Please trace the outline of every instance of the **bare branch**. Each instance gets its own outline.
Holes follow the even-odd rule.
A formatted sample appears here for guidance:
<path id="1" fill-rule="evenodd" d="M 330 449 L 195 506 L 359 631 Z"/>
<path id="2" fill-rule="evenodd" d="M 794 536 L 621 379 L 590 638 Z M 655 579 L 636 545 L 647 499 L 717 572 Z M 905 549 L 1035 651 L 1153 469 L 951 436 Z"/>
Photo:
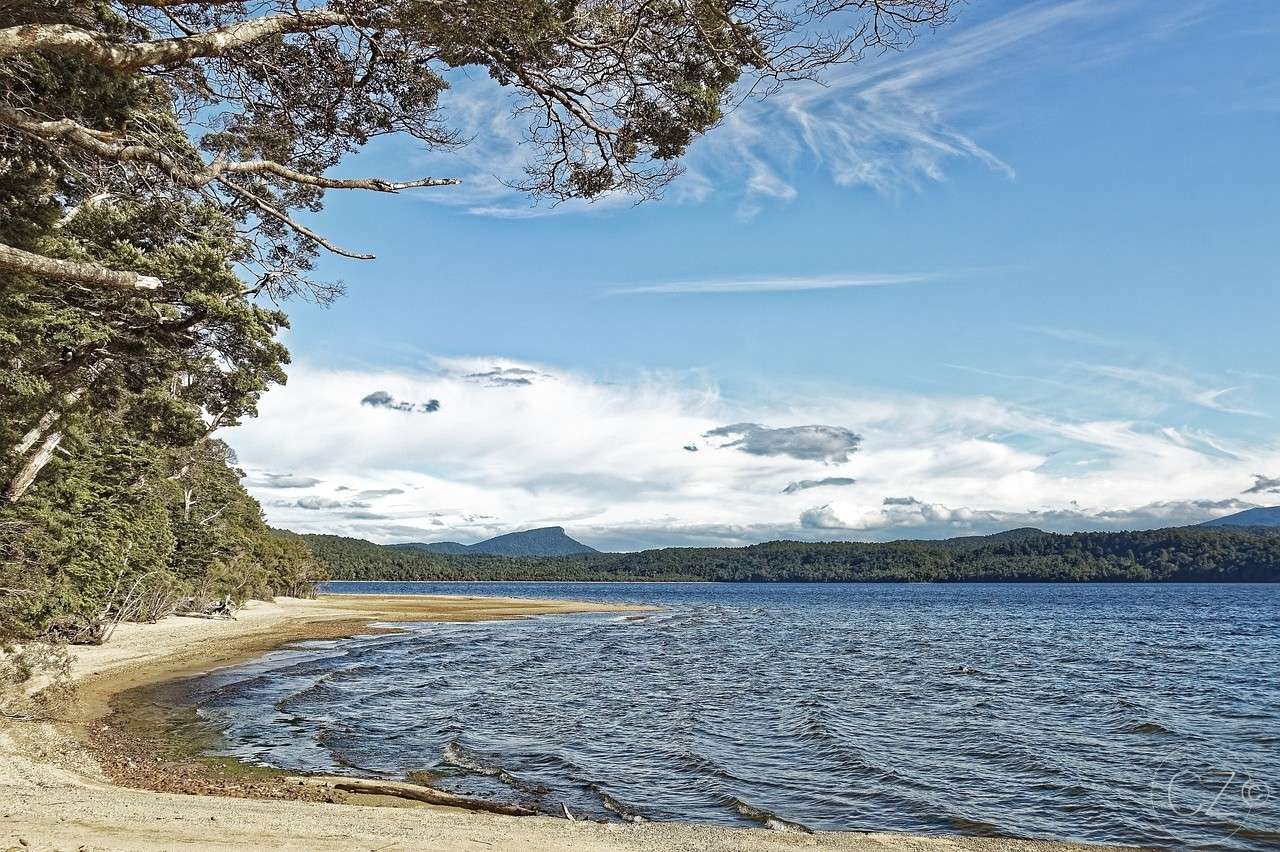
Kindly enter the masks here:
<path id="1" fill-rule="evenodd" d="M 155 290 L 162 286 L 162 282 L 157 278 L 128 271 L 113 270 L 95 264 L 63 260 L 29 252 L 0 243 L 0 269 L 42 278 L 57 278 L 72 282 L 126 291 Z"/>
<path id="2" fill-rule="evenodd" d="M 353 259 L 368 260 L 375 259 L 374 255 L 349 251 L 337 246 L 316 232 L 298 222 L 268 202 L 246 189 L 224 179 L 219 179 L 218 185 L 244 200 L 261 213 L 283 224 L 333 253 Z"/>

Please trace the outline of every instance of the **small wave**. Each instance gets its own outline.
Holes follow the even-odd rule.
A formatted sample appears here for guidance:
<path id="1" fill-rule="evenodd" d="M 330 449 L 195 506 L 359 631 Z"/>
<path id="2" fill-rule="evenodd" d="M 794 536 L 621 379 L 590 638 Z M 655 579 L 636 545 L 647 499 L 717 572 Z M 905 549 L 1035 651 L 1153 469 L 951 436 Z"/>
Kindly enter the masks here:
<path id="1" fill-rule="evenodd" d="M 543 795 L 548 792 L 546 787 L 525 781 L 515 776 L 495 762 L 488 760 L 465 748 L 455 739 L 448 743 L 443 752 L 443 763 L 477 774 L 494 778 L 512 788 L 535 795 Z"/>
<path id="2" fill-rule="evenodd" d="M 597 796 L 605 809 L 615 814 L 625 821 L 632 822 L 642 822 L 647 819 L 639 810 L 621 802 L 606 792 L 599 785 L 591 783 L 586 786 Z"/>
<path id="3" fill-rule="evenodd" d="M 771 812 L 746 802 L 736 797 L 728 796 L 729 805 L 741 815 L 774 831 L 813 834 L 813 829 L 800 823 L 786 820 Z"/>

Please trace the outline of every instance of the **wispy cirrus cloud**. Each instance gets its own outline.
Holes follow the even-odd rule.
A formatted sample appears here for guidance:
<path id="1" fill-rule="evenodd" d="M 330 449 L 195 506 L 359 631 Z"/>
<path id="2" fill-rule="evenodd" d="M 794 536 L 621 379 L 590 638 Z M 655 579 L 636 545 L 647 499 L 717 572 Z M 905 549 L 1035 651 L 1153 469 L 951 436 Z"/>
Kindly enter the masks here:
<path id="1" fill-rule="evenodd" d="M 921 39 L 904 52 L 875 55 L 831 71 L 820 85 L 794 85 L 763 101 L 748 101 L 726 119 L 723 126 L 697 143 L 689 169 L 702 185 L 728 187 L 741 195 L 739 214 L 749 218 L 769 201 L 789 201 L 798 196 L 795 175 L 818 168 L 837 185 L 891 195 L 945 180 L 951 167 L 968 160 L 1008 180 L 1016 178 L 1016 168 L 979 139 L 978 128 L 990 117 L 1007 120 L 999 111 L 1011 101 L 998 95 L 1005 86 L 1016 86 L 1033 68 L 1065 72 L 1118 60 L 1149 42 L 1163 39 L 1201 20 L 1213 1 L 1191 2 L 1167 14 L 1153 14 L 1138 0 L 1103 4 L 1084 0 L 1049 0 L 1015 5 L 1010 12 L 985 18 L 978 9 L 965 9 L 958 23 Z"/>
<path id="2" fill-rule="evenodd" d="M 939 280 L 941 276 L 934 274 L 830 274 L 832 275 L 716 278 L 640 284 L 616 288 L 608 292 L 615 295 L 708 293 L 715 294 L 807 291 L 867 287 L 879 287 L 926 283 Z"/>
<path id="3" fill-rule="evenodd" d="M 1223 413 L 1254 416 L 1265 416 L 1260 412 L 1230 404 L 1225 398 L 1241 389 L 1236 386 L 1221 388 L 1207 387 L 1187 376 L 1165 371 L 1110 364 L 1081 364 L 1081 369 L 1098 376 L 1127 383 L 1150 390 L 1173 395 L 1185 402 L 1207 409 Z"/>
<path id="4" fill-rule="evenodd" d="M 703 203 L 718 196 L 737 200 L 738 216 L 749 219 L 770 204 L 788 204 L 800 196 L 799 177 L 818 171 L 836 185 L 890 195 L 945 180 L 951 167 L 964 162 L 977 163 L 1003 179 L 1015 179 L 1016 168 L 981 138 L 984 124 L 1010 119 L 1011 102 L 1000 87 L 1017 84 L 1033 70 L 1071 71 L 1119 60 L 1147 43 L 1165 38 L 1203 19 L 1213 0 L 1189 0 L 1174 10 L 1145 8 L 1141 0 L 1099 3 L 1088 0 L 1041 0 L 989 17 L 978 7 L 964 9 L 957 23 L 922 37 L 905 51 L 868 55 L 860 62 L 831 69 L 821 84 L 796 83 L 765 99 L 747 99 L 692 147 L 685 161 L 687 172 L 669 188 L 668 196 L 677 203 Z M 405 154 L 430 172 L 462 177 L 463 185 L 416 197 L 461 208 L 474 215 L 510 219 L 599 212 L 630 207 L 633 197 L 611 193 L 593 202 L 574 201 L 558 205 L 534 204 L 510 186 L 524 178 L 530 150 L 524 144 L 527 118 L 514 114 L 515 95 L 482 75 L 455 70 L 447 74 L 452 86 L 442 99 L 462 137 L 472 140 L 459 149 L 423 154 L 411 148 Z"/>

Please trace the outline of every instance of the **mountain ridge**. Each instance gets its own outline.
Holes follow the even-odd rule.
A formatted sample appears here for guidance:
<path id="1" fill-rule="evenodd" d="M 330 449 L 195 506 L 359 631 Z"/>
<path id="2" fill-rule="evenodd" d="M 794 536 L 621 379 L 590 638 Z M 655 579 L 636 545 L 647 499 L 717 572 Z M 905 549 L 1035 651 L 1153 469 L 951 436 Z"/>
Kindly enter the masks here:
<path id="1" fill-rule="evenodd" d="M 1223 517 L 1214 519 L 1198 524 L 1199 527 L 1226 527 L 1230 526 L 1247 527 L 1280 527 L 1280 506 L 1272 507 L 1256 507 Z"/>

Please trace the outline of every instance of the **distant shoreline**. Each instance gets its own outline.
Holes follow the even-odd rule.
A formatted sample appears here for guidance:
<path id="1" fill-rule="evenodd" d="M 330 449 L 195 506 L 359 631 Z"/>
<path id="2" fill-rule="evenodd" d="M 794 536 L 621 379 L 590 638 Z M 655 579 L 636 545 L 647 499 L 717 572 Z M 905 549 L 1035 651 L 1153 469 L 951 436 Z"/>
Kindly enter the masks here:
<path id="1" fill-rule="evenodd" d="M 480 553 L 449 554 L 332 535 L 298 535 L 334 581 L 682 582 L 779 583 L 921 582 L 926 583 L 1280 583 L 1280 528 L 1228 527 L 1172 528 L 1156 530 L 1059 534 L 1026 528 L 985 536 L 968 536 L 939 540 L 903 540 L 885 543 L 774 541 L 742 547 L 677 547 L 640 551 L 533 556 Z"/>
<path id="2" fill-rule="evenodd" d="M 269 848 L 285 844 L 319 850 L 362 848 L 457 848 L 586 850 L 698 848 L 716 852 L 812 848 L 816 839 L 824 849 L 932 852 L 1058 852 L 1105 847 L 953 835 L 938 839 L 909 834 L 828 832 L 812 835 L 672 823 L 604 824 L 543 816 L 515 817 L 445 808 L 360 789 L 342 790 L 330 779 L 297 779 L 275 771 L 201 779 L 185 773 L 183 761 L 147 765 L 144 755 L 127 753 L 119 760 L 98 753 L 93 729 L 127 693 L 227 666 L 301 640 L 339 638 L 378 631 L 375 623 L 499 619 L 564 613 L 641 611 L 653 608 L 564 601 L 448 596 L 326 595 L 315 601 L 289 600 L 249 605 L 234 621 L 170 618 L 154 625 L 123 625 L 108 645 L 78 649 L 72 673 L 81 687 L 77 707 L 57 723 L 0 723 L 0 757 L 8 769 L 0 784 L 0 810 L 7 814 L 1 828 L 39 846 L 146 849 L 189 848 Z M 135 735 L 126 727 L 116 731 L 108 719 L 107 745 Z M 285 793 L 280 786 L 291 782 L 301 789 Z"/>

